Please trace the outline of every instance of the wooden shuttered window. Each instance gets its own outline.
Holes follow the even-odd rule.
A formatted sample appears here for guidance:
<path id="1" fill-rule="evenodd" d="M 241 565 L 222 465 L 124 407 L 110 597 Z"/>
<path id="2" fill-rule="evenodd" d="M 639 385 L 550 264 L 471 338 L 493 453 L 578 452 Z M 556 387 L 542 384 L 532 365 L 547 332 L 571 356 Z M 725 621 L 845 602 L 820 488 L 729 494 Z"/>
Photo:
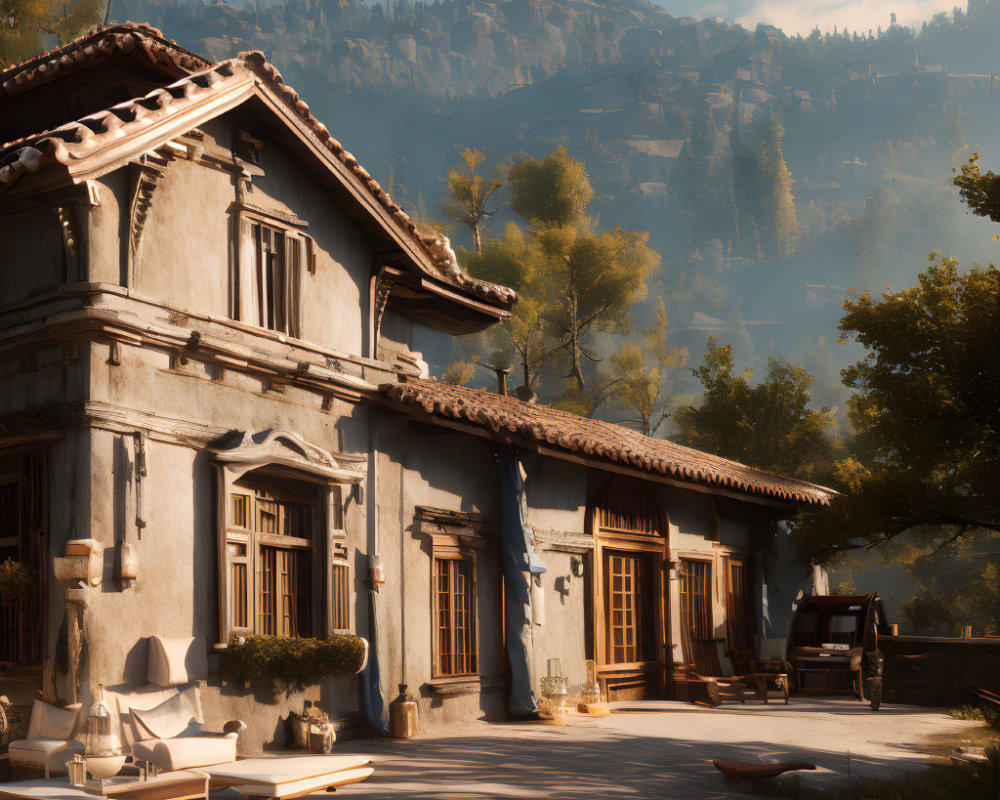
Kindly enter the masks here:
<path id="1" fill-rule="evenodd" d="M 235 630 L 282 636 L 304 636 L 312 634 L 312 584 L 316 515 L 315 505 L 298 498 L 287 498 L 250 483 L 234 486 L 228 498 L 225 542 L 224 585 L 228 591 L 228 614 L 223 626 L 225 633 Z"/>
<path id="2" fill-rule="evenodd" d="M 312 240 L 300 231 L 273 221 L 242 213 L 237 218 L 238 240 L 236 266 L 233 271 L 231 299 L 233 317 L 249 324 L 295 337 L 299 336 L 299 313 L 302 269 L 312 262 Z"/>
<path id="3" fill-rule="evenodd" d="M 731 655 L 753 650 L 752 636 L 754 627 L 753 622 L 752 583 L 753 579 L 749 561 L 744 558 L 729 557 L 724 560 L 726 575 L 726 649 Z"/>
<path id="4" fill-rule="evenodd" d="M 644 487 L 625 482 L 616 482 L 605 494 L 598 508 L 598 526 L 600 530 L 610 532 L 656 536 L 662 535 L 661 516 L 654 499 Z"/>
<path id="5" fill-rule="evenodd" d="M 342 490 L 339 486 L 330 487 L 329 500 L 329 508 L 331 532 L 328 549 L 329 567 L 329 579 L 328 590 L 329 628 L 333 631 L 352 631 L 351 617 L 351 572 L 346 532 L 344 528 Z"/>
<path id="6" fill-rule="evenodd" d="M 720 672 L 719 659 L 714 637 L 714 627 L 712 613 L 712 562 L 695 559 L 682 559 L 680 574 L 681 631 L 684 660 L 702 674 L 717 676 Z"/>
<path id="7" fill-rule="evenodd" d="M 435 556 L 434 561 L 435 634 L 436 651 L 435 677 L 449 677 L 478 674 L 478 645 L 476 627 L 476 593 L 475 560 L 472 556 L 445 557 Z"/>

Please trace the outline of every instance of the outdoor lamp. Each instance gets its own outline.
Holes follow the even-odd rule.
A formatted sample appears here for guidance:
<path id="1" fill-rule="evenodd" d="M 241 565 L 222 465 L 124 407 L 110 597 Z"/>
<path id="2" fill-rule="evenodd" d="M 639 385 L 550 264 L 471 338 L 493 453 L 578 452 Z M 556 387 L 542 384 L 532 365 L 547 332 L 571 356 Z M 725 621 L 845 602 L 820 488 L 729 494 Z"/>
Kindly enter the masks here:
<path id="1" fill-rule="evenodd" d="M 124 764 L 126 757 L 122 754 L 117 735 L 112 730 L 112 715 L 104 700 L 103 686 L 99 684 L 97 688 L 96 699 L 89 711 L 85 747 L 85 754 L 87 769 L 95 779 L 100 780 L 116 775 Z"/>

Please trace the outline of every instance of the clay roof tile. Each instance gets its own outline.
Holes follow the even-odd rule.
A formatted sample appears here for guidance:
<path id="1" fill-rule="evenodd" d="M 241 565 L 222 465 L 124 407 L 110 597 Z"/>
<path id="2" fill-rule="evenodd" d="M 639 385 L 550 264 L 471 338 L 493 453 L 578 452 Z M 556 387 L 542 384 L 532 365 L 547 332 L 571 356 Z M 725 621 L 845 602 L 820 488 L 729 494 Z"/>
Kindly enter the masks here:
<path id="1" fill-rule="evenodd" d="M 662 474 L 681 481 L 725 487 L 746 494 L 797 504 L 826 505 L 835 494 L 833 490 L 811 483 L 768 472 L 667 441 L 644 436 L 636 431 L 608 422 L 584 418 L 571 413 L 483 391 L 421 379 L 407 378 L 404 382 L 384 385 L 379 390 L 392 401 L 402 406 L 422 410 L 429 415 L 469 422 L 489 429 L 498 434 L 504 431 L 596 460 L 628 465 L 641 472 Z"/>

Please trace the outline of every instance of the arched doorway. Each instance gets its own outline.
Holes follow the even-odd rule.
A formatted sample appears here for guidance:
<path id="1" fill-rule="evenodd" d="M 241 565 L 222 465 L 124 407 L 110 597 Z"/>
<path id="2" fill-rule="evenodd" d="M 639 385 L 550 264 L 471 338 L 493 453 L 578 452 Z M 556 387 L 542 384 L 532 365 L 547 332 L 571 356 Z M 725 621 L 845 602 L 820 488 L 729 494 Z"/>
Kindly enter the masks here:
<path id="1" fill-rule="evenodd" d="M 667 550 L 667 520 L 661 504 L 647 488 L 636 482 L 615 479 L 605 487 L 591 510 L 590 521 L 595 541 L 593 595 L 594 656 L 599 680 L 610 700 L 638 699 L 663 695 L 665 689 L 664 644 L 667 640 L 667 602 L 665 569 Z"/>

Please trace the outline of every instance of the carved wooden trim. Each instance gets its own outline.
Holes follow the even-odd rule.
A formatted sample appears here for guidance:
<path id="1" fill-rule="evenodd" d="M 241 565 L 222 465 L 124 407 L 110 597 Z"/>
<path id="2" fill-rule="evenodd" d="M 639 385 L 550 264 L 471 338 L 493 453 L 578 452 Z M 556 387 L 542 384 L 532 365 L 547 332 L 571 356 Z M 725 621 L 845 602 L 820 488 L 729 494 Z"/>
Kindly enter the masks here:
<path id="1" fill-rule="evenodd" d="M 564 552 L 574 554 L 584 554 L 594 549 L 594 542 L 593 537 L 583 533 L 571 532 L 533 527 L 536 550 L 544 550 Z"/>
<path id="2" fill-rule="evenodd" d="M 416 506 L 414 514 L 415 530 L 421 534 L 430 537 L 436 550 L 440 548 L 460 548 L 485 546 L 491 536 L 495 536 L 499 531 L 498 523 L 485 519 L 481 514 L 455 511 L 427 506 Z"/>
<path id="3" fill-rule="evenodd" d="M 375 279 L 373 303 L 374 322 L 374 339 L 376 346 L 373 350 L 373 355 L 377 358 L 377 344 L 380 337 L 381 324 L 395 280 L 393 276 L 383 267 L 379 271 Z"/>
<path id="4" fill-rule="evenodd" d="M 165 174 L 164 169 L 168 160 L 145 155 L 133 163 L 133 173 L 129 220 L 128 261 L 128 287 L 134 288 L 139 259 L 142 237 L 155 191 Z"/>

